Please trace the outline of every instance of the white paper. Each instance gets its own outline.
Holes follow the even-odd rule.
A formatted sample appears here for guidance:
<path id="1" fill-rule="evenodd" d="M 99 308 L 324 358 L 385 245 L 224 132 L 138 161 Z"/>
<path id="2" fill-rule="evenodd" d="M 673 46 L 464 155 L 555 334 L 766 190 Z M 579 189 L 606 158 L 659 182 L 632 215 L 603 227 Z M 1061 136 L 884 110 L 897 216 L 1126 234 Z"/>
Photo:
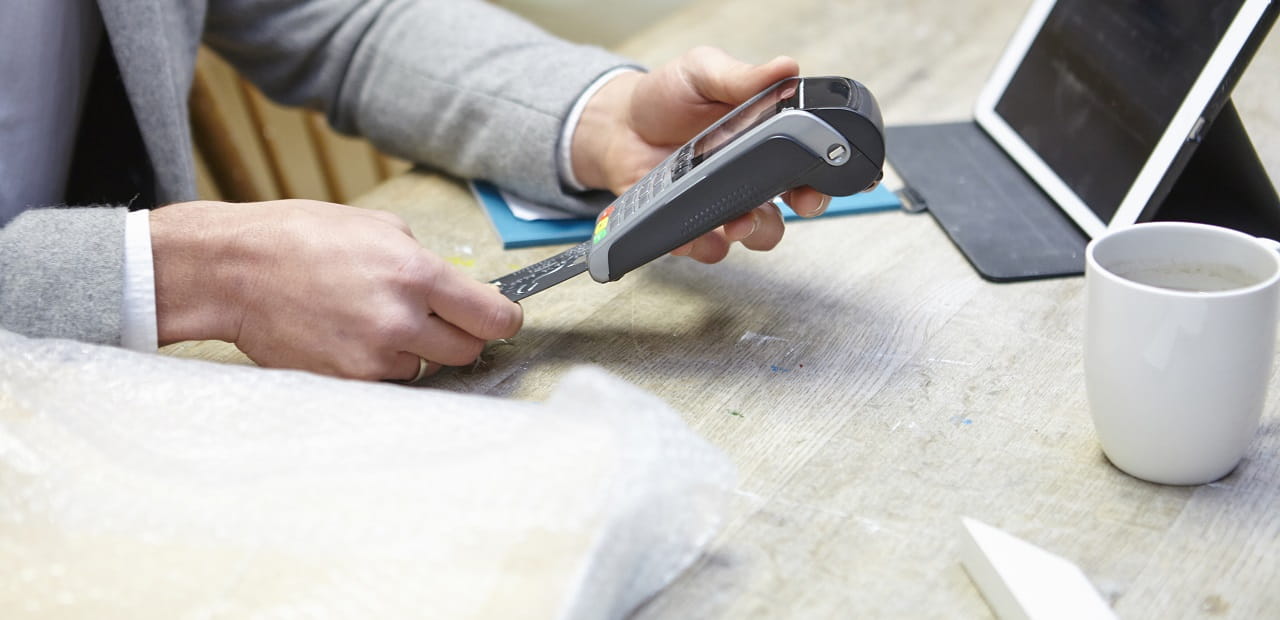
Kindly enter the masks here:
<path id="1" fill-rule="evenodd" d="M 524 221 L 555 220 L 582 218 L 582 215 L 569 212 L 552 206 L 535 203 L 511 194 L 501 189 L 497 189 L 499 193 L 506 202 L 510 210 L 515 217 Z"/>

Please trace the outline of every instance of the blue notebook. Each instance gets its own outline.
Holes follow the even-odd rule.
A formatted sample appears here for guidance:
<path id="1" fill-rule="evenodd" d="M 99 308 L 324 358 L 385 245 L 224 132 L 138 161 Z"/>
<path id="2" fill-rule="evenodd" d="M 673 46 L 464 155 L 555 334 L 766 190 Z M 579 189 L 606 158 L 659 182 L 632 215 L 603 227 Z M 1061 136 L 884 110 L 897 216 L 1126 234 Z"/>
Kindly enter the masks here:
<path id="1" fill-rule="evenodd" d="M 595 226 L 595 218 L 578 218 L 529 220 L 518 217 L 513 213 L 506 196 L 496 186 L 484 181 L 471 181 L 470 186 L 502 241 L 504 249 L 509 249 L 580 242 L 590 238 Z M 825 213 L 819 218 L 897 209 L 901 207 L 900 198 L 882 184 L 872 191 L 845 197 L 834 197 Z M 800 218 L 778 199 L 785 221 L 816 218 Z"/>

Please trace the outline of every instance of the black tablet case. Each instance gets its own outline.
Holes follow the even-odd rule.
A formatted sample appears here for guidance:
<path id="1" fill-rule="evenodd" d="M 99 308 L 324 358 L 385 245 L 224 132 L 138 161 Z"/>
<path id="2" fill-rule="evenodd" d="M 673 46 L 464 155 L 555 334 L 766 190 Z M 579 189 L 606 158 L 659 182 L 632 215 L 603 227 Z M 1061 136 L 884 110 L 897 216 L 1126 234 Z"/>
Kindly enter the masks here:
<path id="1" fill-rule="evenodd" d="M 887 157 L 905 184 L 901 192 L 905 204 L 928 210 L 981 276 L 995 282 L 1008 282 L 1083 274 L 1087 237 L 1069 217 L 973 120 L 953 123 L 889 127 L 886 131 Z M 1280 201 L 1228 96 L 1280 13 L 1280 3 L 1273 2 L 1265 11 L 1219 87 L 1218 94 L 1203 112 L 1200 133 L 1190 136 L 1152 198 L 1141 219 L 1194 221 L 1231 227 L 1252 234 L 1280 240 Z"/>
<path id="2" fill-rule="evenodd" d="M 973 121 L 953 123 L 890 127 L 887 131 L 888 158 L 905 184 L 903 191 L 905 201 L 928 210 L 977 271 L 989 281 L 1008 282 L 1083 274 L 1085 245 L 1089 239 L 1039 186 Z M 1280 239 L 1280 201 L 1232 104 L 1228 101 L 1202 136 L 1192 136 L 1193 148 L 1175 168 L 1181 170 L 1152 201 L 1157 206 L 1146 219 L 1192 221 L 1225 226 L 1260 236 Z"/>
<path id="3" fill-rule="evenodd" d="M 1081 274 L 1084 266 L 1084 249 L 1088 239 L 1031 178 L 1026 175 L 974 121 L 889 128 L 886 135 L 888 157 L 904 184 L 904 203 L 928 210 L 973 266 L 986 279 L 1001 282 Z"/>

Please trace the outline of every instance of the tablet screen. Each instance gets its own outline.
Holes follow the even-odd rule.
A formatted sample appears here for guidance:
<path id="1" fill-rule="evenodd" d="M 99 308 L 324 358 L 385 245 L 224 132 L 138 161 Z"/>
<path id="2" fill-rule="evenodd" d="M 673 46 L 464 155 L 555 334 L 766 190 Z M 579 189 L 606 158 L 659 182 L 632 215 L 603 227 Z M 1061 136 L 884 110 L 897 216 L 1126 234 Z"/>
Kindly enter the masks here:
<path id="1" fill-rule="evenodd" d="M 1132 223 L 1142 210 L 1256 22 L 1237 25 L 1249 0 L 1188 1 L 1184 0 L 1061 0 L 1037 3 L 1015 39 L 988 87 L 978 111 L 979 123 L 1093 236 L 1119 215 Z M 1143 175 L 1155 178 L 1138 183 Z"/>

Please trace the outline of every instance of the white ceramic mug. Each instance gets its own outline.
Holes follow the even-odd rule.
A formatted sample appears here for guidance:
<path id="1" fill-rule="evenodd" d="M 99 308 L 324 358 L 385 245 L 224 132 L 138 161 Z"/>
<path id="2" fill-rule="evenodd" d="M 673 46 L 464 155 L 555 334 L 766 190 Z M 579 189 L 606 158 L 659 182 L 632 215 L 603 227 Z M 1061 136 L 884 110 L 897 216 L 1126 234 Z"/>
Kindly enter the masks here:
<path id="1" fill-rule="evenodd" d="M 1116 467 L 1136 477 L 1163 484 L 1188 485 L 1210 482 L 1229 474 L 1241 460 L 1259 424 L 1274 356 L 1280 294 L 1280 254 L 1277 243 L 1224 228 L 1193 223 L 1162 222 L 1136 225 L 1111 232 L 1090 242 L 1086 251 L 1087 312 L 1085 354 L 1086 384 L 1092 419 L 1104 453 Z"/>

